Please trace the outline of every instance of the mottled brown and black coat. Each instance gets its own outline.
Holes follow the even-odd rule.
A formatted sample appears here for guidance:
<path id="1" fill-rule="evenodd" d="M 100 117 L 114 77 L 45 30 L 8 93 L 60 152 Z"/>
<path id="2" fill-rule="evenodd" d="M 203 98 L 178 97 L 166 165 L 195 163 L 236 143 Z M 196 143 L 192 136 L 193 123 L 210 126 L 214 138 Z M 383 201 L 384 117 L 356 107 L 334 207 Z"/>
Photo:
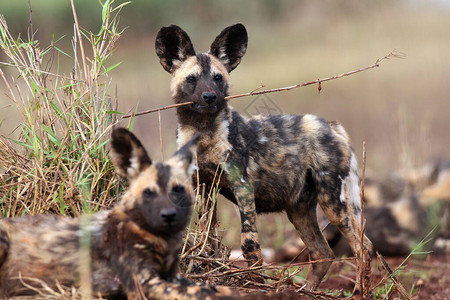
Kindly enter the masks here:
<path id="1" fill-rule="evenodd" d="M 250 264 L 261 263 L 262 258 L 255 220 L 257 213 L 285 211 L 309 249 L 312 259 L 331 258 L 333 254 L 318 227 L 315 208 L 318 202 L 332 223 L 336 225 L 347 239 L 356 254 L 360 253 L 359 198 L 359 186 L 357 172 L 357 161 L 350 145 L 349 138 L 343 127 L 336 122 L 328 122 L 313 115 L 260 115 L 249 118 L 245 117 L 229 106 L 224 98 L 229 95 L 229 74 L 240 62 L 247 49 L 247 32 L 243 25 L 237 24 L 226 28 L 216 37 L 208 53 L 196 53 L 186 32 L 174 25 L 161 28 L 156 39 L 156 52 L 164 69 L 172 75 L 171 87 L 172 97 L 176 103 L 191 102 L 194 104 L 177 107 L 178 124 L 177 137 L 179 146 L 192 137 L 195 132 L 200 132 L 200 140 L 197 153 L 201 183 L 211 184 L 218 166 L 223 167 L 225 174 L 220 181 L 220 192 L 239 207 L 241 218 L 241 245 L 244 256 Z M 330 263 L 314 264 L 308 274 L 309 288 L 316 289 L 329 267 Z M 364 249 L 371 251 L 371 242 L 364 236 Z M 362 283 L 358 279 L 356 292 Z"/>
<path id="2" fill-rule="evenodd" d="M 215 299 L 217 290 L 213 287 L 193 285 L 178 275 L 179 249 L 183 233 L 190 216 L 192 188 L 191 184 L 193 156 L 198 139 L 197 134 L 169 160 L 165 163 L 153 163 L 137 138 L 126 129 L 120 128 L 113 131 L 111 145 L 111 156 L 118 174 L 127 178 L 129 187 L 118 204 L 111 210 L 77 218 L 43 215 L 0 220 L 0 292 L 3 297 L 34 294 L 46 285 L 54 289 L 59 286 L 79 286 L 80 281 L 82 263 L 83 238 L 87 238 L 87 251 L 91 266 L 87 274 L 91 274 L 92 291 L 96 294 L 115 295 L 125 294 L 130 299 Z"/>

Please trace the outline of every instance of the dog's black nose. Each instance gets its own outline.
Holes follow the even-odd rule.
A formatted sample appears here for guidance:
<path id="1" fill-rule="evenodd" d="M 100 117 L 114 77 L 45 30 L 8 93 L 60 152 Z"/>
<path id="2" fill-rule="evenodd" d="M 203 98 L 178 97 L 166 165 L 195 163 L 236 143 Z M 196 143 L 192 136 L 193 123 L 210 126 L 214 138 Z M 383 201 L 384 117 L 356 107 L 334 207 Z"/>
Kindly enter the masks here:
<path id="1" fill-rule="evenodd" d="M 215 102 L 217 97 L 216 98 L 216 93 L 212 92 L 206 92 L 202 93 L 202 98 L 207 104 L 211 104 Z"/>
<path id="2" fill-rule="evenodd" d="M 176 209 L 163 209 L 161 212 L 161 216 L 164 221 L 164 222 L 169 223 L 173 222 L 175 219 L 177 214 L 176 213 Z"/>

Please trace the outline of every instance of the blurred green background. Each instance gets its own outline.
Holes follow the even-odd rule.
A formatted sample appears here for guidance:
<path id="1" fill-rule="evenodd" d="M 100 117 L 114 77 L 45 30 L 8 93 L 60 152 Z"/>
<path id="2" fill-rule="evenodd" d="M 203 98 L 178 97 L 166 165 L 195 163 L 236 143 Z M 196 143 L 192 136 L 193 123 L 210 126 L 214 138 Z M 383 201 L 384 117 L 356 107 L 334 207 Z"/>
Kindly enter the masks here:
<path id="1" fill-rule="evenodd" d="M 366 140 L 367 160 L 367 173 L 374 177 L 381 177 L 392 171 L 422 164 L 434 156 L 449 158 L 450 125 L 450 1 L 429 0 L 369 1 L 354 0 L 296 1 L 253 0 L 247 1 L 156 1 L 138 0 L 124 7 L 119 22 L 126 30 L 117 44 L 111 63 L 122 62 L 110 75 L 112 81 L 110 95 L 118 98 L 120 111 L 128 112 L 164 106 L 171 103 L 169 92 L 170 76 L 160 66 L 154 50 L 154 38 L 162 25 L 177 24 L 188 32 L 197 52 L 207 51 L 211 42 L 224 27 L 239 22 L 245 25 L 249 34 L 248 50 L 240 65 L 232 74 L 232 95 L 250 91 L 263 83 L 268 88 L 280 87 L 335 75 L 370 65 L 394 49 L 405 54 L 405 59 L 384 60 L 379 68 L 323 84 L 319 95 L 316 85 L 267 96 L 284 113 L 312 113 L 330 120 L 339 120 L 348 131 L 360 162 L 362 157 L 362 141 Z M 33 25 L 38 39 L 43 47 L 50 42 L 52 32 L 55 37 L 65 36 L 57 45 L 72 56 L 71 41 L 74 29 L 70 1 L 54 0 L 31 1 Z M 29 23 L 28 0 L 1 0 L 0 13 L 4 15 L 13 34 L 26 36 Z M 142 139 L 154 160 L 162 160 L 159 142 L 158 114 L 151 114 L 136 118 L 134 132 Z M 96 0 L 75 0 L 80 26 L 97 33 L 101 22 L 101 6 Z M 0 81 L 0 134 L 9 135 L 18 127 L 16 106 L 10 106 L 4 82 Z M 167 158 L 175 149 L 176 116 L 174 110 L 161 112 L 164 152 Z M 253 97 L 232 100 L 231 104 L 243 113 L 256 104 Z M 71 59 L 60 55 L 62 73 L 70 74 L 72 67 Z M 7 78 L 11 76 L 8 69 L 4 67 Z M 0 53 L 0 60 L 5 61 L 6 57 Z"/>

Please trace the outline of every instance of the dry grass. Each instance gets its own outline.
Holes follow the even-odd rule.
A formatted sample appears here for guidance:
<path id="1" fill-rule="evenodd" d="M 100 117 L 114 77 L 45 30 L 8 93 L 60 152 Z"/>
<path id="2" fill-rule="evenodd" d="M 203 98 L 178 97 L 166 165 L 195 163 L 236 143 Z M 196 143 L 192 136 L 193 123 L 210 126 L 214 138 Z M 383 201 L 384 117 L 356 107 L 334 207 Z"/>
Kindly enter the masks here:
<path id="1" fill-rule="evenodd" d="M 107 73 L 116 66 L 109 67 L 107 61 L 117 40 L 121 33 L 117 29 L 117 19 L 111 15 L 114 9 L 109 4 L 105 4 L 102 28 L 98 34 L 81 32 L 90 43 L 93 59 L 79 58 L 81 43 L 75 33 L 72 42 L 73 70 L 67 75 L 62 75 L 59 64 L 59 56 L 67 54 L 58 49 L 57 41 L 53 41 L 48 47 L 42 48 L 31 31 L 28 35 L 28 39 L 16 38 L 10 33 L 5 18 L 0 18 L 0 48 L 8 58 L 8 62 L 1 63 L 0 75 L 8 88 L 7 95 L 20 113 L 19 127 L 20 135 L 17 139 L 0 136 L 0 192 L 2 199 L 0 208 L 3 216 L 10 217 L 27 214 L 54 213 L 77 215 L 85 209 L 92 210 L 109 206 L 121 189 L 115 177 L 105 146 L 109 139 L 109 132 L 116 122 L 115 117 L 118 102 L 107 95 L 110 85 L 110 80 Z M 17 72 L 18 76 L 8 80 L 3 74 L 2 69 L 7 67 Z"/>

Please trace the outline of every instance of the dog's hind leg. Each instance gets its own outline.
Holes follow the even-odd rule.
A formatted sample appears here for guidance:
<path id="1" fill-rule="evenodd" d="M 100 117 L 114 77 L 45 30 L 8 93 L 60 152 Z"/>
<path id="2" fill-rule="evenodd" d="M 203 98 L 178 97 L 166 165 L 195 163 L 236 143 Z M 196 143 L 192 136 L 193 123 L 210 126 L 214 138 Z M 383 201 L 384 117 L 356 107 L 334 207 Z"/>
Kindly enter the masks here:
<path id="1" fill-rule="evenodd" d="M 351 247 L 354 254 L 359 261 L 357 263 L 357 277 L 354 294 L 359 294 L 363 289 L 363 284 L 368 286 L 370 277 L 370 264 L 373 247 L 371 242 L 364 234 L 363 239 L 363 249 L 361 249 L 361 229 L 359 215 L 360 217 L 360 197 L 359 178 L 356 173 L 356 160 L 353 153 L 351 156 L 351 166 L 349 174 L 343 178 L 339 175 L 331 174 L 322 177 L 317 172 L 315 178 L 318 194 L 318 201 L 325 214 L 331 223 L 337 227 L 346 239 Z M 364 263 L 360 264 L 361 253 L 363 253 Z M 362 274 L 363 268 L 365 275 L 363 279 L 358 275 Z"/>
<path id="2" fill-rule="evenodd" d="M 303 202 L 307 199 L 303 199 L 293 208 L 291 208 L 286 211 L 289 219 L 297 230 L 300 236 L 310 253 L 310 259 L 314 261 L 315 260 L 329 259 L 334 258 L 333 252 L 322 234 L 317 221 L 316 209 L 317 203 L 315 199 L 309 199 L 309 202 Z M 311 264 L 307 277 L 307 289 L 312 291 L 316 289 L 327 272 L 332 262 L 330 261 L 325 261 L 323 262 Z"/>

